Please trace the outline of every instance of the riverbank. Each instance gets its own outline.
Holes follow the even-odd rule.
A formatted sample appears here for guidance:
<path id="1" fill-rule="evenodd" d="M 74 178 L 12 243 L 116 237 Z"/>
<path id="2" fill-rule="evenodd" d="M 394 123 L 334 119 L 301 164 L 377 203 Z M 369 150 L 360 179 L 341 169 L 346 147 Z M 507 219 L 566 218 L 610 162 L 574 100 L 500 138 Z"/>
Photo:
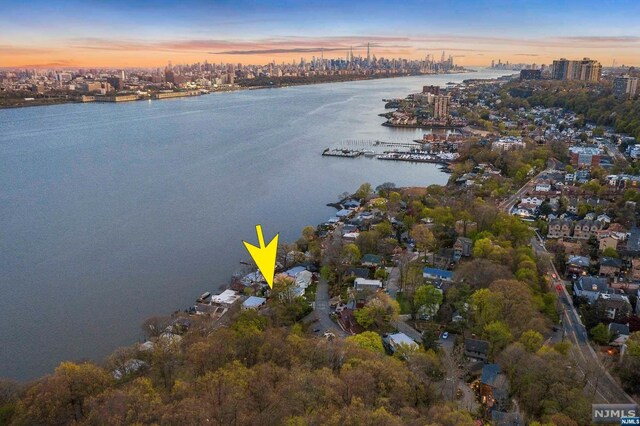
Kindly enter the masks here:
<path id="1" fill-rule="evenodd" d="M 476 70 L 468 69 L 470 70 L 432 74 L 411 73 L 399 74 L 374 74 L 365 76 L 359 75 L 354 75 L 334 76 L 339 78 L 317 81 L 304 81 L 275 84 L 249 85 L 235 84 L 237 85 L 221 88 L 208 88 L 209 94 L 214 93 L 224 93 L 241 91 L 246 90 L 255 90 L 281 88 L 335 83 L 339 83 L 359 81 L 384 80 L 383 79 L 423 76 L 452 75 L 471 73 L 477 72 Z M 56 98 L 56 99 L 19 97 L 15 98 L 0 98 L 0 110 L 7 109 L 57 105 L 75 103 L 87 103 L 82 100 L 82 95 L 71 98 Z M 136 100 L 148 100 L 151 98 L 146 97 L 142 97 Z M 153 100 L 170 99 L 168 98 L 162 98 Z M 278 79 L 272 77 L 272 81 Z M 17 103 L 10 103 L 12 101 Z"/>

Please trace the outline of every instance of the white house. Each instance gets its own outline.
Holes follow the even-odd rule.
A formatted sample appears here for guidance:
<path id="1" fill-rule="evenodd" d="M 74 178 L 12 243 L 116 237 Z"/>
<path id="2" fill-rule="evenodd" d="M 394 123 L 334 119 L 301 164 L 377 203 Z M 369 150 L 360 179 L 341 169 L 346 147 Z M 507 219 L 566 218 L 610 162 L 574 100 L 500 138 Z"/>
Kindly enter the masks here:
<path id="1" fill-rule="evenodd" d="M 538 192 L 549 192 L 551 189 L 551 185 L 547 183 L 537 183 L 535 189 Z"/>
<path id="2" fill-rule="evenodd" d="M 255 296 L 250 296 L 242 305 L 241 309 L 245 310 L 250 309 L 258 309 L 266 303 L 266 298 L 259 297 Z"/>
<path id="3" fill-rule="evenodd" d="M 361 278 L 356 278 L 354 282 L 354 287 L 357 291 L 364 290 L 369 290 L 376 291 L 382 287 L 382 281 L 378 280 L 373 280 Z"/>

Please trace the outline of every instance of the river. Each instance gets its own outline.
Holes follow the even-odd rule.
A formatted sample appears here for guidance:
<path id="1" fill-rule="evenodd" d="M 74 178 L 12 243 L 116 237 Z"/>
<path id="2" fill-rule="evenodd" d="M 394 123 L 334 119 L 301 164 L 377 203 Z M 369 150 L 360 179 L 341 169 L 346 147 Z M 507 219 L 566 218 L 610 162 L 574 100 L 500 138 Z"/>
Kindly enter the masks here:
<path id="1" fill-rule="evenodd" d="M 187 308 L 202 292 L 219 290 L 241 266 L 238 261 L 249 259 L 240 240 L 255 242 L 255 224 L 262 224 L 267 240 L 280 231 L 280 241 L 296 241 L 303 226 L 323 222 L 336 211 L 325 204 L 336 200 L 343 191 L 354 191 L 364 181 L 375 186 L 390 180 L 398 186 L 444 184 L 448 177 L 433 165 L 365 159 L 322 158 L 322 150 L 346 139 L 374 139 L 402 142 L 421 137 L 422 131 L 382 127 L 383 98 L 403 97 L 429 84 L 441 85 L 469 78 L 496 77 L 505 73 L 486 70 L 471 74 L 410 77 L 212 94 L 200 97 L 124 103 L 63 104 L 55 106 L 0 110 L 0 376 L 26 380 L 51 372 L 61 360 L 101 360 L 118 346 L 129 345 L 142 337 L 140 325 L 145 318 Z"/>

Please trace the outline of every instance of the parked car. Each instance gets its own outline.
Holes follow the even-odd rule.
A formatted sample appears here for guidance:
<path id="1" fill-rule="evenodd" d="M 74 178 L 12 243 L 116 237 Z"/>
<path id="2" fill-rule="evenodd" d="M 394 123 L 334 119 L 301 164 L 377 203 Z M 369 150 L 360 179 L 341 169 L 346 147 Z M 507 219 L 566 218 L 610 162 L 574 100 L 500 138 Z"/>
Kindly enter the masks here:
<path id="1" fill-rule="evenodd" d="M 442 339 L 447 339 L 449 335 L 448 332 L 444 331 L 446 332 L 442 333 Z"/>

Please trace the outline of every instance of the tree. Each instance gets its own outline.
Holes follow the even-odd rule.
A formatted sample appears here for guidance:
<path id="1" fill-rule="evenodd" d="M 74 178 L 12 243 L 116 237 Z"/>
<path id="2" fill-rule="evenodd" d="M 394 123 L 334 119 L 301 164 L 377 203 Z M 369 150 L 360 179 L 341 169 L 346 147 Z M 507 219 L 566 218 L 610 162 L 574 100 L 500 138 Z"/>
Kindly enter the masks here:
<path id="1" fill-rule="evenodd" d="M 502 311 L 503 297 L 500 295 L 487 289 L 480 289 L 472 294 L 471 302 L 474 312 L 474 317 L 475 321 L 479 326 L 483 327 L 488 324 L 498 320 L 501 316 Z"/>
<path id="2" fill-rule="evenodd" d="M 411 237 L 415 240 L 418 250 L 424 252 L 426 257 L 427 251 L 433 248 L 435 243 L 435 238 L 431 230 L 426 225 L 422 224 L 417 224 L 412 227 L 411 233 Z"/>
<path id="3" fill-rule="evenodd" d="M 603 256 L 608 257 L 614 258 L 618 258 L 620 257 L 618 251 L 615 249 L 611 247 L 607 247 L 603 252 Z"/>
<path id="4" fill-rule="evenodd" d="M 371 351 L 381 353 L 385 353 L 384 347 L 382 341 L 381 336 L 377 333 L 370 331 L 365 331 L 365 332 L 348 337 L 347 340 L 353 343 L 357 346 Z"/>
<path id="5" fill-rule="evenodd" d="M 390 191 L 396 188 L 396 187 L 395 183 L 389 182 L 384 182 L 384 183 L 376 187 L 376 191 L 380 196 L 384 196 L 388 197 Z"/>
<path id="6" fill-rule="evenodd" d="M 593 327 L 590 331 L 592 337 L 594 341 L 600 345 L 605 345 L 609 343 L 611 337 L 606 325 L 600 322 L 597 326 Z"/>
<path id="7" fill-rule="evenodd" d="M 144 321 L 142 325 L 142 329 L 145 334 L 148 338 L 156 337 L 163 333 L 167 327 L 171 324 L 171 318 L 164 316 L 153 316 Z"/>
<path id="8" fill-rule="evenodd" d="M 495 356 L 501 351 L 512 341 L 513 337 L 509 328 L 503 321 L 495 321 L 488 324 L 484 327 L 484 334 L 491 345 L 491 354 Z"/>
<path id="9" fill-rule="evenodd" d="M 357 198 L 361 200 L 365 199 L 371 194 L 372 190 L 371 184 L 367 183 L 363 183 L 354 194 L 355 198 Z"/>
<path id="10" fill-rule="evenodd" d="M 378 293 L 375 297 L 368 301 L 365 306 L 355 311 L 354 315 L 358 323 L 363 327 L 367 329 L 372 328 L 383 328 L 391 322 L 396 320 L 400 312 L 400 308 L 397 302 L 384 293 Z"/>
<path id="11" fill-rule="evenodd" d="M 525 348 L 528 352 L 537 352 L 542 346 L 544 338 L 539 332 L 532 330 L 526 330 L 520 337 L 519 342 L 522 343 Z"/>
<path id="12" fill-rule="evenodd" d="M 302 236 L 305 240 L 309 242 L 315 239 L 316 235 L 316 229 L 312 226 L 308 225 L 303 228 L 302 232 Z"/>
<path id="13" fill-rule="evenodd" d="M 430 322 L 422 332 L 422 343 L 425 350 L 437 350 L 440 346 L 440 332 L 437 324 Z"/>
<path id="14" fill-rule="evenodd" d="M 443 293 L 432 285 L 423 285 L 416 289 L 414 297 L 414 304 L 416 311 L 423 312 L 433 317 L 436 313 L 438 308 L 443 300 Z"/>
<path id="15" fill-rule="evenodd" d="M 361 255 L 359 248 L 354 243 L 350 243 L 343 246 L 343 262 L 350 264 L 353 264 L 360 261 Z"/>
<path id="16" fill-rule="evenodd" d="M 77 364 L 70 362 L 63 362 L 56 369 L 54 375 L 46 377 L 38 382 L 28 390 L 26 394 L 17 405 L 16 416 L 16 424 L 69 424 L 81 421 L 85 416 L 86 401 L 91 397 L 100 394 L 113 383 L 113 378 L 104 370 L 90 363 Z"/>

